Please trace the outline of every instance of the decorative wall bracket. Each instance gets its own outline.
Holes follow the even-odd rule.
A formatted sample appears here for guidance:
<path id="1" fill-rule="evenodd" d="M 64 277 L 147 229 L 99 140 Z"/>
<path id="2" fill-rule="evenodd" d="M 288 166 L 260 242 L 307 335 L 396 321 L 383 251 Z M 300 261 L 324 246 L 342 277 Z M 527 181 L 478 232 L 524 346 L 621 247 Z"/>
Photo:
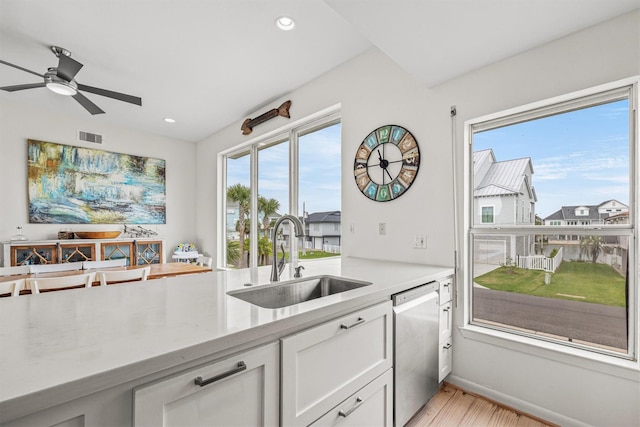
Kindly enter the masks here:
<path id="1" fill-rule="evenodd" d="M 242 133 L 244 135 L 249 135 L 252 131 L 254 127 L 267 121 L 278 116 L 281 116 L 286 118 L 290 118 L 289 110 L 291 103 L 290 99 L 278 107 L 266 112 L 255 118 L 251 119 L 249 118 L 244 121 L 241 127 Z"/>

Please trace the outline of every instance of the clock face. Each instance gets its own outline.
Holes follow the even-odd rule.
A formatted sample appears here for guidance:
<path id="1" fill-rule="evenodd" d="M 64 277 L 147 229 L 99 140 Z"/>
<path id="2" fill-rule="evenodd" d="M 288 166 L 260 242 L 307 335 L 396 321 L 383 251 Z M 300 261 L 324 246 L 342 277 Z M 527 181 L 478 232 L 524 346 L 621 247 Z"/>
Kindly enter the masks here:
<path id="1" fill-rule="evenodd" d="M 418 171 L 420 162 L 420 154 L 417 142 L 411 133 L 403 127 L 395 125 L 386 125 L 376 129 L 367 136 L 360 145 L 356 154 L 354 164 L 354 173 L 357 186 L 364 195 L 372 200 L 381 202 L 393 200 L 405 193 L 414 181 Z"/>

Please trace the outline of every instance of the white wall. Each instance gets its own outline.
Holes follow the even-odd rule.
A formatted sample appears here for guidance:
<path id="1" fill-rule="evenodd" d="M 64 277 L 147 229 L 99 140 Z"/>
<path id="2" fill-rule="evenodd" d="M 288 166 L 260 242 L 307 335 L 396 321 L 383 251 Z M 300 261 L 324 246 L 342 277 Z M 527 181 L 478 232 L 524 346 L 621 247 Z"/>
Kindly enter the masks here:
<path id="1" fill-rule="evenodd" d="M 122 225 L 64 225 L 28 224 L 27 166 L 27 138 L 57 143 L 96 148 L 116 152 L 166 159 L 166 225 L 141 225 L 157 232 L 160 238 L 166 239 L 165 259 L 169 259 L 177 243 L 184 241 L 195 241 L 196 232 L 195 225 L 195 189 L 196 173 L 194 167 L 196 147 L 194 143 L 186 142 L 108 125 L 94 117 L 72 117 L 59 115 L 54 111 L 47 111 L 27 106 L 12 99 L 16 94 L 0 96 L 0 201 L 0 241 L 6 241 L 15 234 L 17 226 L 22 226 L 24 234 L 31 240 L 55 239 L 59 230 L 64 227 L 79 231 L 123 229 Z M 105 135 L 105 142 L 101 145 L 79 142 L 76 137 L 78 129 Z"/>
<path id="2" fill-rule="evenodd" d="M 452 140 L 450 106 L 457 105 L 456 145 L 458 170 L 462 172 L 463 122 L 469 119 L 573 91 L 640 74 L 640 19 L 638 13 L 633 13 L 476 71 L 429 90 L 421 86 L 375 48 L 269 104 L 276 107 L 285 99 L 292 99 L 290 123 L 340 102 L 342 110 L 342 221 L 343 255 L 453 266 Z M 640 425 L 640 374 L 637 369 L 611 375 L 602 364 L 558 361 L 552 356 L 534 356 L 521 348 L 516 349 L 464 338 L 456 329 L 454 336 L 453 381 L 514 406 L 563 424 Z M 359 193 L 353 178 L 353 159 L 357 147 L 372 129 L 388 123 L 403 125 L 415 135 L 421 149 L 421 169 L 410 191 L 393 202 L 375 203 Z M 198 194 L 213 194 L 218 185 L 217 153 L 278 128 L 288 122 L 278 118 L 256 128 L 251 136 L 241 136 L 241 120 L 199 143 L 197 148 Z M 198 218 L 199 244 L 207 251 L 216 252 L 217 227 L 221 220 L 214 196 L 198 198 Z M 427 250 L 412 249 L 414 234 L 427 235 Z M 387 236 L 377 236 L 378 222 L 387 222 Z M 455 310 L 459 327 L 463 318 L 462 303 Z M 462 195 L 462 174 L 457 180 Z M 253 117 L 271 107 L 246 116 Z M 355 232 L 348 232 L 353 223 Z"/>

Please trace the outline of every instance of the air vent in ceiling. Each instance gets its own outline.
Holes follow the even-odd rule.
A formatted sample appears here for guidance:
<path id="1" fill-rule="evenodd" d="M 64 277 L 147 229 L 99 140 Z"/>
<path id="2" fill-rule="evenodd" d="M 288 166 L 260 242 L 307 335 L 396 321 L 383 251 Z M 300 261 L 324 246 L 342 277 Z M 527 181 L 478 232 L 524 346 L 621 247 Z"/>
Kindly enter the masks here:
<path id="1" fill-rule="evenodd" d="M 81 141 L 99 144 L 103 144 L 103 135 L 88 132 L 79 130 L 78 133 L 78 140 Z"/>

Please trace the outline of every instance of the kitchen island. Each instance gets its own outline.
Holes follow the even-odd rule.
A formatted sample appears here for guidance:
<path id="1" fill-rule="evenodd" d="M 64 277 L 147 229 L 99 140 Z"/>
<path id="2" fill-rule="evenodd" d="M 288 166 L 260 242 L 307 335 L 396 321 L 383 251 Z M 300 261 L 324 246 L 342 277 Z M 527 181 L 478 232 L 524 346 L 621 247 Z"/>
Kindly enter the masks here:
<path id="1" fill-rule="evenodd" d="M 279 309 L 262 308 L 228 295 L 228 291 L 245 288 L 246 284 L 269 284 L 270 267 L 212 272 L 150 281 L 146 283 L 131 283 L 1 299 L 0 307 L 0 424 L 32 414 L 33 422 L 37 421 L 37 412 L 72 402 L 103 407 L 106 415 L 110 405 L 119 405 L 119 421 L 132 419 L 132 390 L 136 387 L 183 370 L 282 338 L 361 308 L 389 300 L 389 295 L 454 274 L 454 268 L 350 258 L 303 261 L 305 277 L 325 274 L 372 282 L 372 285 Z M 293 277 L 286 269 L 281 280 Z"/>

